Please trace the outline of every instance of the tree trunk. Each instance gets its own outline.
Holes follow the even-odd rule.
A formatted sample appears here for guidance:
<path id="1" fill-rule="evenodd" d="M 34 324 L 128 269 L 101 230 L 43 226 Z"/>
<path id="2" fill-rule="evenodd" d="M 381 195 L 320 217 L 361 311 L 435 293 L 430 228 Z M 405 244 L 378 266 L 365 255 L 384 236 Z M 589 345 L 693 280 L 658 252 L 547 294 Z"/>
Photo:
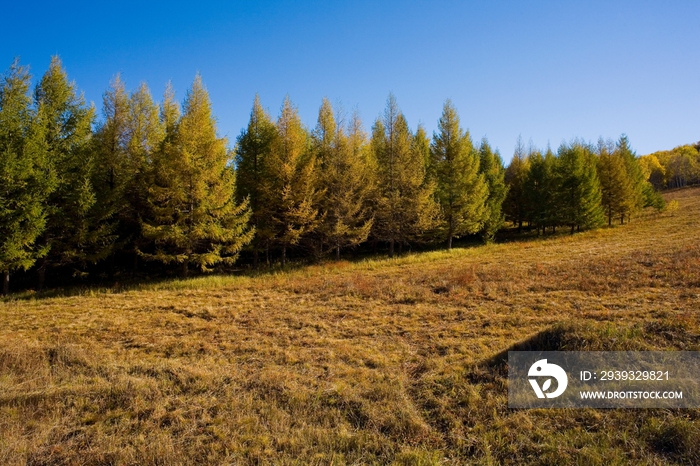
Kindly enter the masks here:
<path id="1" fill-rule="evenodd" d="M 612 209 L 610 206 L 608 216 L 608 225 L 611 226 L 612 218 Z"/>
<path id="2" fill-rule="evenodd" d="M 8 271 L 7 271 L 3 273 L 3 295 L 6 296 L 9 294 L 9 285 L 10 275 Z"/>
<path id="3" fill-rule="evenodd" d="M 340 260 L 340 245 L 341 244 L 337 243 L 336 248 L 336 260 Z"/>
<path id="4" fill-rule="evenodd" d="M 182 273 L 184 279 L 188 278 L 188 262 L 189 261 L 185 260 L 182 265 Z"/>
<path id="5" fill-rule="evenodd" d="M 399 250 L 398 252 L 399 256 L 402 255 L 403 249 L 403 241 L 400 241 L 398 247 L 399 245 Z"/>
<path id="6" fill-rule="evenodd" d="M 575 226 L 573 223 L 571 226 L 571 235 L 573 235 L 575 231 Z"/>
<path id="7" fill-rule="evenodd" d="M 451 234 L 448 236 L 447 247 L 448 250 L 452 249 L 452 236 Z"/>
<path id="8" fill-rule="evenodd" d="M 390 245 L 389 252 L 389 256 L 390 258 L 394 257 L 394 239 L 391 239 L 390 242 L 389 247 Z"/>
<path id="9" fill-rule="evenodd" d="M 259 263 L 258 252 L 256 249 L 253 253 L 253 267 L 254 269 L 258 269 Z"/>
<path id="10" fill-rule="evenodd" d="M 282 254 L 281 263 L 283 268 L 285 267 L 286 263 L 286 251 L 287 247 L 285 243 L 282 247 Z"/>
<path id="11" fill-rule="evenodd" d="M 518 225 L 518 227 L 517 232 L 520 233 L 522 229 L 522 220 L 519 220 Z"/>

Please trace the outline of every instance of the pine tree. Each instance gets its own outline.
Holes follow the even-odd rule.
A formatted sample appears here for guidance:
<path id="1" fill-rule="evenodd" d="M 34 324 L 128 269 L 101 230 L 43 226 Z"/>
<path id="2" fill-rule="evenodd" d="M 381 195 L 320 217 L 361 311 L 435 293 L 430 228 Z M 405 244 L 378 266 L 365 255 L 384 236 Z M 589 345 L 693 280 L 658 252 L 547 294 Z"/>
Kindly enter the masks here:
<path id="1" fill-rule="evenodd" d="M 529 157 L 529 169 L 523 185 L 527 206 L 528 221 L 533 224 L 544 234 L 547 227 L 557 228 L 558 220 L 558 215 L 556 203 L 556 194 L 559 188 L 556 175 L 556 158 L 549 147 L 544 157 L 539 151 L 532 152 Z"/>
<path id="2" fill-rule="evenodd" d="M 612 219 L 625 215 L 631 203 L 633 203 L 633 190 L 631 177 L 628 175 L 625 160 L 616 151 L 607 144 L 600 140 L 598 144 L 598 176 L 600 181 L 601 191 L 601 203 L 605 214 L 608 220 L 608 225 L 612 225 Z"/>
<path id="3" fill-rule="evenodd" d="M 505 169 L 501 158 L 498 152 L 493 152 L 486 139 L 484 138 L 479 148 L 480 159 L 479 172 L 483 174 L 488 190 L 488 196 L 485 202 L 485 209 L 484 224 L 481 230 L 482 237 L 487 242 L 493 241 L 495 234 L 503 225 L 505 219 L 502 208 L 508 189 L 505 182 Z"/>
<path id="4" fill-rule="evenodd" d="M 624 223 L 625 216 L 630 220 L 632 215 L 643 208 L 645 203 L 644 188 L 645 181 L 641 165 L 640 165 L 635 153 L 631 150 L 627 136 L 623 134 L 618 141 L 615 152 L 623 160 L 630 186 L 630 193 L 627 197 L 620 215 L 620 222 Z"/>
<path id="5" fill-rule="evenodd" d="M 111 81 L 108 89 L 103 95 L 102 120 L 94 133 L 93 140 L 95 159 L 95 167 L 92 174 L 92 180 L 96 195 L 96 217 L 101 219 L 100 224 L 113 234 L 109 267 L 110 275 L 115 269 L 114 261 L 119 257 L 116 253 L 128 248 L 128 238 L 123 237 L 127 232 L 123 227 L 122 221 L 128 214 L 128 206 L 127 192 L 132 180 L 132 173 L 128 154 L 130 114 L 131 113 L 129 96 L 119 73 Z"/>
<path id="6" fill-rule="evenodd" d="M 153 177 L 157 187 L 149 192 L 149 203 L 155 215 L 153 220 L 145 221 L 142 226 L 145 238 L 155 242 L 155 254 L 143 253 L 146 257 L 166 263 L 181 263 L 183 277 L 187 277 L 190 263 L 205 272 L 218 263 L 232 264 L 236 259 L 242 247 L 252 239 L 254 231 L 248 227 L 250 212 L 247 201 L 240 204 L 235 203 L 235 172 L 232 165 L 232 153 L 227 150 L 225 139 L 217 137 L 215 120 L 212 114 L 210 100 L 198 74 L 184 101 L 182 116 L 175 126 L 171 120 L 176 113 L 173 103 L 166 98 L 163 111 L 166 136 L 160 151 L 155 152 L 154 168 L 158 170 Z"/>
<path id="7" fill-rule="evenodd" d="M 423 160 L 423 165 L 425 172 L 425 182 L 434 184 L 437 189 L 437 180 L 431 169 L 432 164 L 431 145 L 431 140 L 423 124 L 419 123 L 413 138 L 413 149 Z"/>
<path id="8" fill-rule="evenodd" d="M 422 144 L 415 142 L 403 115 L 399 110 L 394 96 L 390 94 L 383 119 L 379 119 L 375 122 L 372 133 L 371 148 L 377 175 L 377 186 L 374 216 L 375 220 L 373 232 L 377 240 L 389 242 L 389 255 L 393 256 L 396 243 L 400 247 L 410 241 L 418 239 L 437 222 L 438 207 L 433 199 L 434 185 L 427 180 L 424 155 L 419 151 Z"/>
<path id="9" fill-rule="evenodd" d="M 92 177 L 96 162 L 92 144 L 92 127 L 94 119 L 94 109 L 86 104 L 82 95 L 78 95 L 74 83 L 70 83 L 58 57 L 53 57 L 49 68 L 35 89 L 35 104 L 43 110 L 44 134 L 49 165 L 57 180 L 57 186 L 47 201 L 47 226 L 38 243 L 47 248 L 48 254 L 38 263 L 39 289 L 43 288 L 46 270 L 50 267 L 71 265 L 74 269 L 74 275 L 83 274 L 87 263 L 93 263 L 109 255 L 112 238 L 110 228 L 101 222 Z"/>
<path id="10" fill-rule="evenodd" d="M 238 203 L 248 199 L 252 211 L 251 224 L 256 229 L 256 234 L 250 245 L 253 252 L 254 267 L 258 267 L 258 256 L 261 251 L 266 250 L 271 238 L 271 227 L 268 222 L 267 206 L 262 197 L 267 190 L 264 185 L 270 181 L 265 171 L 265 161 L 270 155 L 277 132 L 275 125 L 262 107 L 259 96 L 256 94 L 248 125 L 241 133 L 238 138 L 236 148 L 237 189 L 236 193 Z"/>
<path id="11" fill-rule="evenodd" d="M 309 148 L 309 137 L 301 122 L 296 109 L 287 96 L 276 124 L 277 132 L 269 157 L 265 159 L 265 172 L 270 182 L 264 184 L 265 191 L 263 197 L 269 211 L 269 236 L 281 249 L 281 256 L 282 267 L 286 264 L 288 248 L 298 244 L 304 235 L 312 233 L 318 225 L 318 211 L 316 207 L 316 180 L 315 159 Z"/>
<path id="12" fill-rule="evenodd" d="M 317 125 L 312 134 L 312 147 L 319 166 L 319 192 L 323 189 L 319 204 L 321 223 L 319 227 L 323 242 L 335 251 L 336 260 L 340 258 L 341 249 L 358 245 L 367 239 L 372 225 L 372 221 L 367 203 L 371 185 L 368 181 L 369 175 L 363 154 L 366 138 L 362 130 L 360 118 L 355 113 L 347 131 L 340 125 L 336 124 L 334 112 L 328 99 L 324 99 L 319 112 Z"/>
<path id="13" fill-rule="evenodd" d="M 480 231 L 484 225 L 484 221 L 489 214 L 487 205 L 488 189 L 484 174 L 479 172 L 480 156 L 473 146 L 469 133 L 462 130 L 457 112 L 449 99 L 444 104 L 442 115 L 438 123 L 439 133 L 434 134 L 431 149 L 431 163 L 435 168 L 437 179 L 437 197 L 440 203 L 444 220 L 442 228 L 448 249 L 452 247 L 453 238 Z"/>
<path id="14" fill-rule="evenodd" d="M 575 142 L 568 146 L 563 144 L 558 150 L 557 173 L 559 180 L 559 186 L 556 205 L 561 217 L 561 223 L 570 226 L 572 235 L 575 230 L 588 229 L 596 227 L 603 223 L 603 213 L 601 205 L 601 191 L 596 169 L 595 158 L 592 150 L 580 142 Z"/>
<path id="15" fill-rule="evenodd" d="M 118 214 L 118 233 L 122 250 L 133 257 L 133 266 L 135 271 L 139 255 L 139 251 L 145 246 L 141 232 L 141 226 L 145 217 L 149 216 L 148 201 L 148 189 L 154 183 L 152 166 L 156 152 L 160 149 L 165 137 L 165 124 L 160 118 L 158 105 L 154 102 L 147 85 L 143 82 L 137 90 L 129 95 L 124 158 L 122 167 L 124 179 L 123 205 Z"/>
<path id="16" fill-rule="evenodd" d="M 562 224 L 559 210 L 557 204 L 557 193 L 560 191 L 561 181 L 557 167 L 558 160 L 548 143 L 547 151 L 545 152 L 544 161 L 545 182 L 549 192 L 545 197 L 545 203 L 546 209 L 544 215 L 544 220 L 545 226 L 551 227 L 552 233 L 556 233 L 556 227 Z"/>
<path id="17" fill-rule="evenodd" d="M 111 214 L 118 217 L 126 206 L 125 191 L 130 182 L 130 166 L 128 153 L 130 109 L 129 97 L 124 84 L 118 73 L 112 81 L 109 88 L 103 95 L 103 112 L 104 120 L 98 128 L 95 135 L 95 144 L 98 157 L 97 169 L 94 176 L 98 194 L 98 201 L 102 206 L 106 216 Z"/>
<path id="18" fill-rule="evenodd" d="M 411 241 L 422 242 L 429 242 L 434 240 L 439 229 L 440 217 L 440 205 L 436 197 L 437 181 L 431 178 L 429 172 L 429 166 L 431 162 L 431 141 L 423 125 L 419 123 L 411 144 L 411 152 L 414 159 L 419 161 L 418 173 L 422 174 L 422 182 L 415 192 L 416 201 L 413 206 L 416 221 L 412 227 Z"/>
<path id="19" fill-rule="evenodd" d="M 155 237 L 145 233 L 145 226 L 155 227 L 168 224 L 178 215 L 181 204 L 185 202 L 184 195 L 184 189 L 178 185 L 180 172 L 180 150 L 178 144 L 178 135 L 179 123 L 181 115 L 179 105 L 175 99 L 175 94 L 170 82 L 167 83 L 160 109 L 159 122 L 163 130 L 163 138 L 154 152 L 145 177 L 149 182 L 146 191 L 145 206 L 139 227 L 141 232 L 138 244 L 138 256 L 153 260 L 162 249 L 162 245 L 156 245 Z"/>
<path id="20" fill-rule="evenodd" d="M 518 226 L 518 232 L 521 231 L 523 222 L 525 221 L 528 215 L 527 210 L 527 199 L 525 194 L 524 185 L 529 169 L 529 162 L 525 152 L 521 137 L 518 137 L 515 152 L 506 170 L 505 179 L 508 189 L 506 199 L 504 202 L 504 211 L 507 220 Z"/>
<path id="21" fill-rule="evenodd" d="M 35 241 L 45 228 L 46 216 L 45 204 L 48 196 L 55 186 L 55 177 L 48 166 L 44 134 L 43 109 L 36 113 L 31 109 L 31 99 L 28 94 L 30 78 L 28 71 L 16 60 L 3 77 L 0 86 L 0 272 L 3 278 L 2 292 L 6 295 L 9 291 L 10 274 L 19 269 L 27 270 L 39 258 L 46 254 L 48 247 L 36 247 Z"/>

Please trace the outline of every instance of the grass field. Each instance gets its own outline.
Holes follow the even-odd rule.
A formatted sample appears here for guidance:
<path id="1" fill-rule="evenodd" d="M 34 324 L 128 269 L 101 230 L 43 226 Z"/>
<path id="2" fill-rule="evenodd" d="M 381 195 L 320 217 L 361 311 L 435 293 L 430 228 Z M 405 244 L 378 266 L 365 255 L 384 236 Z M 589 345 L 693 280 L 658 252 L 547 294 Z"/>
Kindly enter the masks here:
<path id="1" fill-rule="evenodd" d="M 287 273 L 231 277 L 218 276 L 152 284 L 126 290 L 91 290 L 51 297 L 17 295 L 0 303 L 0 464 L 162 464 L 406 464 L 700 464 L 700 410 L 508 410 L 504 352 L 517 344 L 529 349 L 572 350 L 667 349 L 700 350 L 700 188 L 667 193 L 666 198 L 678 200 L 679 210 L 660 214 L 647 212 L 628 225 L 577 234 L 355 263 L 343 262 L 307 267 Z"/>

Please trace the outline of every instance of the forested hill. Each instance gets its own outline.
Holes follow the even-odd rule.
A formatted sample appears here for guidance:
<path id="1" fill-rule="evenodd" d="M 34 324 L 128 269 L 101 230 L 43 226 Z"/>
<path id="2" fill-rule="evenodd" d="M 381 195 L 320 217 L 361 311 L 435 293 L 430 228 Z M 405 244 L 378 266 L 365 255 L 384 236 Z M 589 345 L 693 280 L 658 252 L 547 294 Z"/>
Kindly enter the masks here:
<path id="1" fill-rule="evenodd" d="M 679 146 L 671 150 L 660 151 L 639 158 L 650 181 L 657 189 L 672 188 L 678 188 L 700 183 L 700 141 L 693 144 L 687 144 Z"/>

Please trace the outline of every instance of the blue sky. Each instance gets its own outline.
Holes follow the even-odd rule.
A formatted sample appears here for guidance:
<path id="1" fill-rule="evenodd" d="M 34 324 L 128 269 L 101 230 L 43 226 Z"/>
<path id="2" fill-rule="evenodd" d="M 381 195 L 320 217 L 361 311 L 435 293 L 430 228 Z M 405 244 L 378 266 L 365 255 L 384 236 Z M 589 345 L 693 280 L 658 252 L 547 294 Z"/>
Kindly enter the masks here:
<path id="1" fill-rule="evenodd" d="M 463 1 L 387 2 L 357 0 L 332 2 L 251 2 L 16 2 L 3 6 L 4 23 L 0 33 L 0 68 L 6 69 L 16 55 L 38 76 L 46 70 L 52 54 L 59 54 L 71 78 L 100 111 L 101 97 L 113 76 L 119 71 L 131 91 L 145 80 L 158 100 L 167 81 L 171 80 L 181 100 L 199 70 L 210 93 L 220 134 L 228 137 L 231 145 L 247 123 L 255 92 L 275 117 L 286 94 L 290 95 L 306 125 L 313 126 L 324 95 L 349 112 L 359 109 L 367 131 L 384 108 L 388 92 L 393 92 L 413 129 L 421 122 L 431 134 L 436 128 L 444 100 L 450 97 L 460 113 L 462 123 L 476 141 L 485 136 L 509 160 L 518 136 L 542 148 L 578 137 L 593 141 L 626 133 L 638 155 L 700 140 L 700 42 L 697 31 L 700 3 L 696 1 Z"/>

